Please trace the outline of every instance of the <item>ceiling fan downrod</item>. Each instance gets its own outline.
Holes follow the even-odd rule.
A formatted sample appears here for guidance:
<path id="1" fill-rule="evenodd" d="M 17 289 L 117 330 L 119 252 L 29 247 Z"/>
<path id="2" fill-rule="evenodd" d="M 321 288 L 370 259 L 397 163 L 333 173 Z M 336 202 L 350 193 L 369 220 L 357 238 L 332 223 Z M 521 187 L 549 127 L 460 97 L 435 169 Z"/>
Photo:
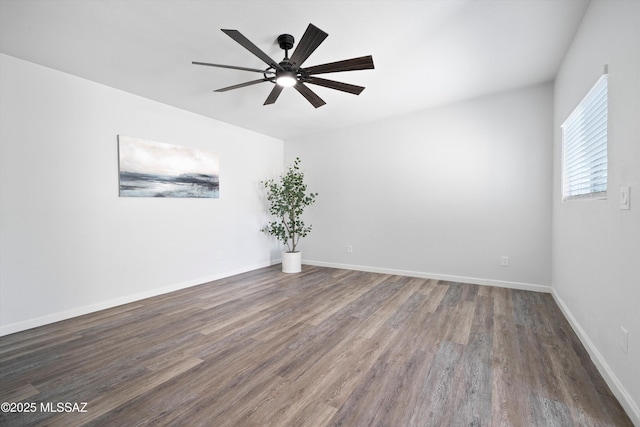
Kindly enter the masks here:
<path id="1" fill-rule="evenodd" d="M 278 36 L 277 40 L 279 45 L 281 49 L 285 50 L 285 57 L 283 61 L 289 61 L 289 57 L 288 52 L 293 46 L 295 40 L 293 36 L 289 34 L 283 34 L 279 36 Z"/>

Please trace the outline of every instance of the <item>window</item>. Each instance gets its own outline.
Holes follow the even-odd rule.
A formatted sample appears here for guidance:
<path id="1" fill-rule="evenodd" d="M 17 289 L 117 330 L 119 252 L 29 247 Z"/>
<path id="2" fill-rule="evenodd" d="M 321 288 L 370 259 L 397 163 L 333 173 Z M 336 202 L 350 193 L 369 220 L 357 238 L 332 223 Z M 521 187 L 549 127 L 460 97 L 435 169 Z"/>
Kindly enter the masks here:
<path id="1" fill-rule="evenodd" d="M 563 188 L 563 199 L 569 199 L 583 197 L 605 197 L 607 188 L 607 132 L 608 98 L 607 94 L 608 82 L 607 74 L 604 74 L 570 115 L 562 126 L 563 156 L 562 162 Z"/>

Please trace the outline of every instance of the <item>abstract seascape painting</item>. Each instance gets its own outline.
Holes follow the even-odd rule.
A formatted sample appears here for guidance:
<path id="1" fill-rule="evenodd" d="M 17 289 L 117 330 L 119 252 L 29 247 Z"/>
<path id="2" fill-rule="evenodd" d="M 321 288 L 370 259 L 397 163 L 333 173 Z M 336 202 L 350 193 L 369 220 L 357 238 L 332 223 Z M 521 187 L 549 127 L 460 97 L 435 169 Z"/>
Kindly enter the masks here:
<path id="1" fill-rule="evenodd" d="M 152 197 L 175 198 L 219 198 L 219 156 L 215 153 L 191 148 L 118 135 L 119 155 L 119 191 L 120 197 Z"/>

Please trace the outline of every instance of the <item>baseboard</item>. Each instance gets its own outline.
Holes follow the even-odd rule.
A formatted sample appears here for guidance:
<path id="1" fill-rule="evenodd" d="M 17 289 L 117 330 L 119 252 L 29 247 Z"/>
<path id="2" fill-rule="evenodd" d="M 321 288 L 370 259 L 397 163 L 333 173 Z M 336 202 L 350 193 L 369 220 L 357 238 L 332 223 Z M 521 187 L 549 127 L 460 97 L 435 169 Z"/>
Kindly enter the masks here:
<path id="1" fill-rule="evenodd" d="M 605 360 L 584 330 L 580 325 L 560 296 L 552 289 L 552 296 L 590 356 L 603 378 L 635 426 L 640 426 L 640 410 L 629 394 L 613 372 Z"/>
<path id="2" fill-rule="evenodd" d="M 0 337 L 6 335 L 45 325 L 99 311 L 164 294 L 221 279 L 272 265 L 275 262 L 268 262 L 219 273 L 211 276 L 199 278 L 135 294 L 125 296 L 106 301 L 75 308 L 70 310 L 50 314 L 40 317 L 23 321 L 0 326 Z"/>
<path id="3" fill-rule="evenodd" d="M 490 279 L 459 276 L 434 273 L 395 269 L 383 268 L 368 266 L 344 264 L 310 260 L 302 260 L 303 264 L 326 267 L 371 272 L 376 273 L 389 274 L 432 279 L 481 285 L 490 286 L 547 293 L 551 293 L 551 287 L 544 285 L 505 281 Z"/>

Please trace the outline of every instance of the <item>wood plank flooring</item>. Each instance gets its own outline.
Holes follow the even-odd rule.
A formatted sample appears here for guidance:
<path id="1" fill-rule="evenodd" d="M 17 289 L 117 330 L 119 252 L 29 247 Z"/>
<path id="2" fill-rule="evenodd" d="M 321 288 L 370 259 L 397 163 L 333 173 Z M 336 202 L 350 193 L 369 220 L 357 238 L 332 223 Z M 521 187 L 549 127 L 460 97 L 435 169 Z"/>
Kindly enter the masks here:
<path id="1" fill-rule="evenodd" d="M 278 265 L 0 338 L 0 402 L 16 402 L 12 409 L 35 409 L 34 413 L 0 413 L 0 425 L 100 426 L 163 425 L 222 426 L 633 426 L 549 294 L 380 274 L 306 266 L 300 275 L 281 274 Z M 56 412 L 64 402 L 86 404 L 83 412 Z"/>

